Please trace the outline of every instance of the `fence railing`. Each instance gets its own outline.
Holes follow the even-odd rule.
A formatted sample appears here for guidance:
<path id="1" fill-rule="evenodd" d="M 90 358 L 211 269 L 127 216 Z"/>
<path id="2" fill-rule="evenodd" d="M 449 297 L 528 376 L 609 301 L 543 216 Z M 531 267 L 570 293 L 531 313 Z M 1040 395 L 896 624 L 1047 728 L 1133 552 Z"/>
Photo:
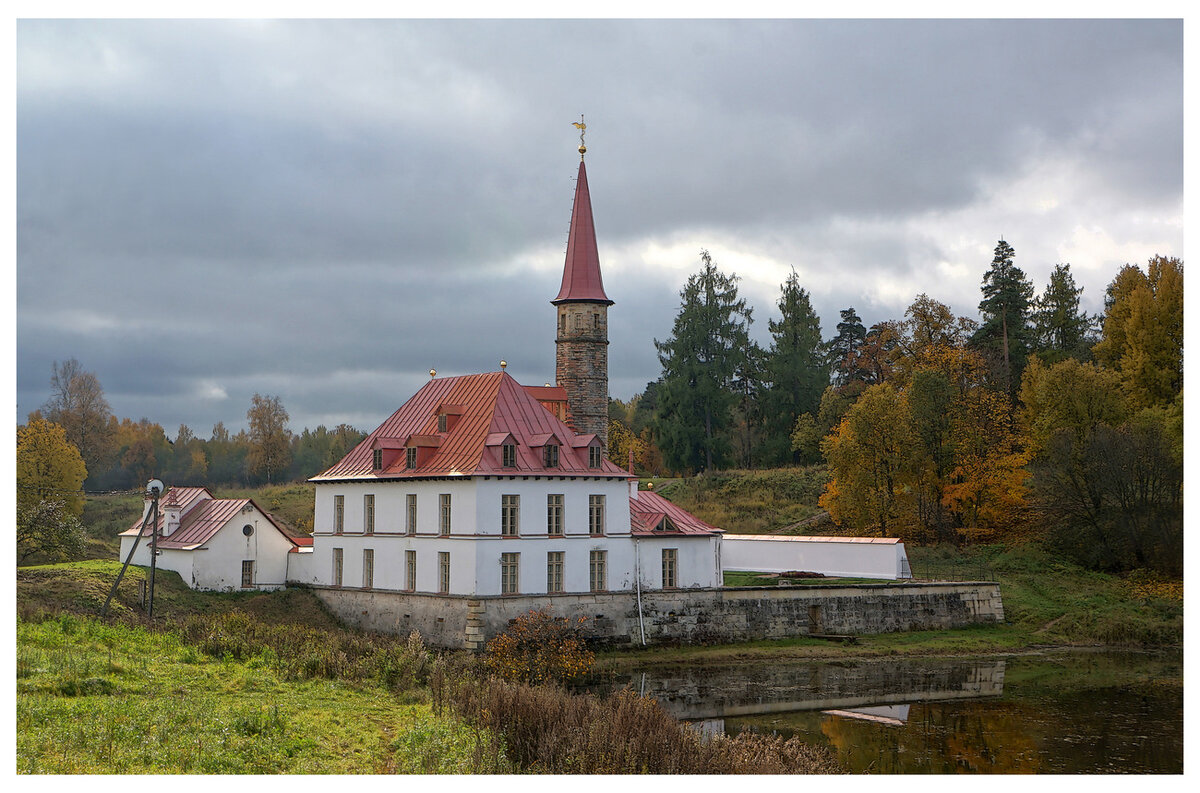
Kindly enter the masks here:
<path id="1" fill-rule="evenodd" d="M 997 581 L 994 570 L 990 566 L 958 560 L 923 560 L 902 565 L 902 578 L 906 572 L 913 581 Z"/>

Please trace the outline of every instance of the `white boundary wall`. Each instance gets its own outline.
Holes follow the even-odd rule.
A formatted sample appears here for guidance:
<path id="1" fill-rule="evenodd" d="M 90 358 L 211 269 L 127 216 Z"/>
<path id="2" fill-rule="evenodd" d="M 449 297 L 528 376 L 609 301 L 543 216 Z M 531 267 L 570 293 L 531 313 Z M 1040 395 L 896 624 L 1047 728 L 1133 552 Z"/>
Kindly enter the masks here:
<path id="1" fill-rule="evenodd" d="M 796 571 L 820 573 L 827 576 L 895 580 L 906 574 L 908 567 L 904 544 L 895 538 L 819 537 L 725 534 L 722 544 L 722 569 L 730 571 L 749 571 L 778 573 Z"/>

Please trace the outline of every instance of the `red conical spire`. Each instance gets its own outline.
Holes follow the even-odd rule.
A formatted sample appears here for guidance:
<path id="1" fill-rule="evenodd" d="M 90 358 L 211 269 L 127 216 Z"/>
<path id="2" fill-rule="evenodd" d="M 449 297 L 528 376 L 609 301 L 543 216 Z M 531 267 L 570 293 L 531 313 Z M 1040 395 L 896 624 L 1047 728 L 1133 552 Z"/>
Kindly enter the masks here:
<path id="1" fill-rule="evenodd" d="M 581 157 L 562 282 L 557 298 L 551 301 L 555 305 L 567 302 L 599 302 L 609 306 L 614 302 L 607 298 L 603 287 L 585 167 Z"/>

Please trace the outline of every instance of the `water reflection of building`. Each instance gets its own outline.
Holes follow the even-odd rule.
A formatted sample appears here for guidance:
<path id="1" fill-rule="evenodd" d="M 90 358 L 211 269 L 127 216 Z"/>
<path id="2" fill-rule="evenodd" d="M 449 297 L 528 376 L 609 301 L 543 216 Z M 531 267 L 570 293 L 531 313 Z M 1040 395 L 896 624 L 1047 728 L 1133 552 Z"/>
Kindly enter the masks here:
<path id="1" fill-rule="evenodd" d="M 636 674 L 631 682 L 649 696 L 655 697 L 674 717 L 695 721 L 718 720 L 731 717 L 810 710 L 854 711 L 884 718 L 901 718 L 902 711 L 871 710 L 912 703 L 995 697 L 1003 694 L 1005 663 L 1004 659 L 905 659 L 895 660 L 846 661 L 714 669 L 696 668 L 649 672 Z"/>

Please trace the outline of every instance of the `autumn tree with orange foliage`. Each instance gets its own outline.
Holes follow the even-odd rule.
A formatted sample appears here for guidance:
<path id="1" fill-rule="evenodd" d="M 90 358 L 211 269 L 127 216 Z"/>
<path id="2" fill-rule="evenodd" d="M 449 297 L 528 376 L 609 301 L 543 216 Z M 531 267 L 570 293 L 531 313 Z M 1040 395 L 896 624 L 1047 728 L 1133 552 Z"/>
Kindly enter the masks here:
<path id="1" fill-rule="evenodd" d="M 867 530 L 889 531 L 904 538 L 923 542 L 999 539 L 1024 511 L 1028 456 L 1013 425 L 1012 405 L 1006 394 L 987 386 L 987 364 L 979 353 L 966 347 L 974 325 L 969 319 L 955 317 L 948 307 L 922 294 L 910 305 L 903 323 L 884 323 L 892 341 L 892 376 L 885 389 L 873 385 L 848 409 L 840 424 L 823 446 L 833 477 L 821 502 L 836 522 Z"/>
<path id="2" fill-rule="evenodd" d="M 574 620 L 553 615 L 547 607 L 520 615 L 507 630 L 487 643 L 484 660 L 487 671 L 506 680 L 532 684 L 551 683 L 565 683 L 583 676 L 591 671 L 595 655 L 586 647 L 581 630 L 586 618 Z"/>

